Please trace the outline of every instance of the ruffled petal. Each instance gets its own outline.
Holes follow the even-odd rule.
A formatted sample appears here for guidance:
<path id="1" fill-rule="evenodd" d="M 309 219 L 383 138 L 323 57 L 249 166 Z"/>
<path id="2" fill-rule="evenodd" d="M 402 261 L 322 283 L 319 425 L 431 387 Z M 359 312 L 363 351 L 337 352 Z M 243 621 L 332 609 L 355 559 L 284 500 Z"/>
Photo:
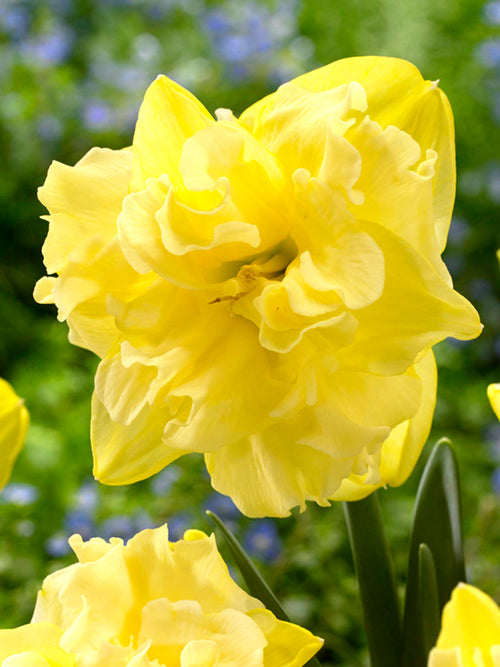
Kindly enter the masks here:
<path id="1" fill-rule="evenodd" d="M 393 125 L 410 134 L 419 144 L 424 154 L 429 148 L 437 153 L 436 174 L 433 184 L 435 224 L 438 247 L 442 251 L 445 245 L 455 196 L 455 156 L 453 119 L 449 103 L 445 95 L 438 87 L 436 82 L 425 81 L 416 67 L 407 61 L 395 58 L 374 56 L 342 59 L 298 77 L 288 84 L 316 93 L 325 93 L 354 82 L 361 85 L 366 94 L 367 107 L 370 118 L 384 128 Z M 279 90 L 253 105 L 242 114 L 241 120 L 257 134 L 266 123 L 280 91 Z"/>
<path id="2" fill-rule="evenodd" d="M 98 374 L 99 382 L 94 406 L 102 418 L 105 411 L 116 421 L 115 445 L 108 447 L 106 442 L 111 426 L 103 428 L 94 418 L 93 434 L 95 455 L 102 458 L 101 449 L 111 452 L 120 441 L 125 446 L 126 438 L 143 431 L 149 418 L 156 425 L 145 431 L 156 435 L 151 440 L 153 451 L 151 457 L 156 473 L 160 443 L 160 428 L 164 429 L 161 436 L 168 452 L 173 447 L 184 453 L 191 451 L 209 451 L 270 424 L 272 420 L 270 413 L 289 391 L 289 383 L 275 376 L 272 356 L 258 343 L 255 326 L 245 318 L 228 316 L 227 302 L 199 304 L 195 295 L 188 296 L 180 289 L 170 287 L 158 282 L 117 316 L 120 328 L 135 345 L 123 343 L 121 347 L 122 361 L 105 362 Z M 147 458 L 120 450 L 120 454 L 131 470 Z M 109 461 L 111 469 L 116 461 L 114 453 Z M 153 314 L 155 319 L 145 319 L 144 313 Z M 102 465 L 97 465 L 101 479 L 103 475 Z M 140 415 L 136 409 L 136 404 L 143 406 Z M 161 304 L 155 309 L 150 308 L 151 303 Z M 143 427 L 137 426 L 144 419 Z M 145 464 L 141 474 L 146 472 Z"/>
<path id="3" fill-rule="evenodd" d="M 5 665 L 11 665 L 11 667 L 47 667 L 51 666 L 58 667 L 74 667 L 74 657 L 66 653 L 59 645 L 62 634 L 61 629 L 50 623 L 44 622 L 40 623 L 32 623 L 12 629 L 0 629 L 0 664 Z"/>
<path id="4" fill-rule="evenodd" d="M 39 286 L 35 295 L 41 297 L 43 301 L 51 301 L 57 304 L 59 321 L 68 321 L 70 331 L 69 338 L 72 343 L 90 350 L 103 358 L 119 335 L 113 316 L 108 311 L 108 301 L 110 297 L 126 302 L 151 281 L 149 278 L 138 275 L 125 260 L 117 239 L 113 238 L 110 242 L 104 243 L 100 237 L 92 237 L 83 242 L 73 252 L 59 278 L 50 282 L 37 283 Z"/>
<path id="5" fill-rule="evenodd" d="M 104 483 L 114 485 L 129 484 L 151 476 L 181 456 L 183 452 L 169 447 L 163 440 L 163 433 L 166 423 L 175 417 L 170 406 L 158 399 L 151 405 L 147 403 L 128 426 L 114 421 L 95 393 L 92 402 L 91 439 L 94 464 L 93 473 L 96 479 Z"/>
<path id="6" fill-rule="evenodd" d="M 185 141 L 180 158 L 181 181 L 174 181 L 170 175 L 147 179 L 145 190 L 127 196 L 119 221 L 120 237 L 127 258 L 138 271 L 145 272 L 152 269 L 171 282 L 200 289 L 233 277 L 239 263 L 243 264 L 264 253 L 271 253 L 288 235 L 289 216 L 284 177 L 276 158 L 262 147 L 248 132 L 235 123 L 218 123 L 201 130 Z"/>
<path id="7" fill-rule="evenodd" d="M 92 237 L 98 236 L 104 242 L 108 241 L 116 235 L 116 221 L 126 194 L 131 173 L 132 151 L 128 149 L 118 151 L 109 149 L 93 148 L 73 167 L 54 161 L 49 169 L 45 184 L 37 190 L 39 199 L 49 210 L 49 230 L 43 249 L 44 260 L 48 273 L 61 272 L 73 250 Z M 102 182 L 106 182 L 106 188 L 102 187 Z"/>
<path id="8" fill-rule="evenodd" d="M 398 486 L 404 483 L 412 471 L 427 440 L 431 427 L 436 399 L 437 381 L 437 369 L 432 351 L 428 351 L 422 359 L 415 364 L 415 373 L 421 380 L 422 393 L 419 407 L 415 415 L 408 420 L 400 423 L 393 428 L 389 436 L 384 442 L 381 448 L 380 459 L 377 463 L 379 479 L 377 484 L 367 483 L 369 472 L 362 475 L 352 473 L 348 478 L 344 480 L 331 499 L 346 501 L 355 501 L 367 496 L 381 486 Z"/>
<path id="9" fill-rule="evenodd" d="M 297 79 L 283 85 L 273 94 L 261 100 L 260 109 L 255 105 L 241 115 L 240 120 L 264 146 L 277 155 L 287 170 L 292 173 L 298 168 L 305 168 L 313 175 L 317 175 L 323 161 L 328 132 L 342 134 L 353 121 L 357 113 L 366 111 L 366 95 L 361 85 L 357 81 L 316 91 L 312 95 Z"/>
<path id="10" fill-rule="evenodd" d="M 374 373 L 391 374 L 400 372 L 414 363 L 421 351 L 450 335 L 465 341 L 478 336 L 482 329 L 477 312 L 469 302 L 452 288 L 434 269 L 427 259 L 415 252 L 411 246 L 380 226 L 364 223 L 361 228 L 367 231 L 384 253 L 386 278 L 383 295 L 375 303 L 356 313 L 358 325 L 354 342 L 340 351 L 341 362 L 351 367 L 361 364 Z"/>
<path id="11" fill-rule="evenodd" d="M 147 654 L 164 665 L 180 663 L 184 667 L 203 665 L 212 667 L 215 658 L 221 667 L 236 665 L 247 665 L 251 667 L 264 667 L 263 652 L 266 640 L 258 625 L 248 616 L 242 612 L 234 609 L 227 609 L 213 614 L 204 614 L 198 602 L 188 600 L 172 603 L 165 599 L 159 599 L 149 602 L 144 608 L 140 639 L 151 639 L 151 647 Z"/>
<path id="12" fill-rule="evenodd" d="M 434 213 L 434 187 L 435 167 L 438 156 L 434 150 L 428 149 L 426 153 L 422 151 L 418 143 L 407 133 L 392 125 L 384 129 L 367 116 L 360 125 L 348 132 L 348 136 L 362 157 L 360 177 L 355 186 L 363 193 L 364 200 L 351 210 L 357 219 L 366 220 L 385 226 L 397 235 L 408 241 L 417 251 L 427 258 L 451 285 L 451 279 L 440 256 L 442 249 L 439 245 Z"/>
<path id="13" fill-rule="evenodd" d="M 323 506 L 329 505 L 328 498 L 332 496 L 342 479 L 350 474 L 352 458 L 333 458 L 311 446 L 296 444 L 297 437 L 292 428 L 281 426 L 240 441 L 205 455 L 205 461 L 215 489 L 224 494 L 229 495 L 238 507 L 246 516 L 255 517 L 275 516 L 280 517 L 290 516 L 290 508 L 298 505 L 305 510 L 305 500 L 313 500 Z"/>
<path id="14" fill-rule="evenodd" d="M 134 158 L 133 163 L 133 175 L 130 185 L 130 192 L 136 192 L 144 189 L 147 179 L 151 177 L 156 178 L 166 173 L 173 179 L 179 178 L 179 162 L 184 142 L 195 133 L 215 122 L 207 110 L 191 93 L 175 82 L 161 74 L 148 88 L 140 108 L 133 141 Z"/>
<path id="15" fill-rule="evenodd" d="M 279 620 L 268 610 L 263 609 L 249 611 L 248 615 L 259 625 L 267 640 L 267 645 L 264 649 L 264 667 L 299 667 L 307 662 L 321 648 L 324 643 L 322 639 L 313 635 L 307 630 L 297 625 Z"/>

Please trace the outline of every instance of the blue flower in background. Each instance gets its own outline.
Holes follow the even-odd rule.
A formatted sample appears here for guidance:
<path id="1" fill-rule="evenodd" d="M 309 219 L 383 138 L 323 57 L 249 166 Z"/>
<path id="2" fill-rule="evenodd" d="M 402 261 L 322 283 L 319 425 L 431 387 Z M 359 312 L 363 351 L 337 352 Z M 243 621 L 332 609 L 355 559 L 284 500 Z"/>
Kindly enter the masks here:
<path id="1" fill-rule="evenodd" d="M 492 485 L 492 486 L 494 493 L 500 496 L 500 467 L 498 467 L 493 471 L 491 479 Z"/>
<path id="2" fill-rule="evenodd" d="M 38 489 L 32 485 L 23 483 L 9 483 L 0 494 L 0 499 L 6 503 L 21 507 L 33 504 L 38 499 L 39 495 Z"/>
<path id="3" fill-rule="evenodd" d="M 494 68 L 500 66 L 500 40 L 495 39 L 485 41 L 480 44 L 476 52 L 476 54 L 480 62 L 488 67 Z"/>
<path id="4" fill-rule="evenodd" d="M 483 8 L 483 15 L 485 20 L 487 24 L 494 26 L 500 25 L 500 1 L 494 1 L 492 2 L 488 2 Z"/>
<path id="5" fill-rule="evenodd" d="M 92 513 L 96 510 L 99 500 L 97 483 L 90 479 L 85 481 L 77 491 L 75 501 L 75 508 L 88 513 Z"/>
<path id="6" fill-rule="evenodd" d="M 150 486 L 151 490 L 155 496 L 162 497 L 168 494 L 172 487 L 179 478 L 180 474 L 180 469 L 174 465 L 170 465 L 158 473 L 151 479 Z"/>
<path id="7" fill-rule="evenodd" d="M 293 76 L 303 69 L 314 48 L 311 41 L 304 37 L 299 37 L 298 15 L 299 5 L 297 1 L 278 2 L 272 9 L 250 0 L 237 4 L 226 2 L 221 4 L 216 8 L 210 8 L 202 14 L 202 21 L 211 42 L 214 54 L 225 65 L 227 77 L 234 80 L 244 80 L 253 76 L 264 77 L 273 82 L 285 79 L 279 74 L 285 71 Z M 302 39 L 303 46 L 307 41 L 308 49 L 299 49 L 294 46 L 297 39 Z"/>
<path id="8" fill-rule="evenodd" d="M 272 562 L 276 560 L 282 552 L 282 542 L 274 521 L 270 519 L 254 520 L 245 533 L 243 539 L 243 543 L 244 547 L 249 554 L 267 562 Z"/>
<path id="9" fill-rule="evenodd" d="M 132 518 L 132 522 L 134 529 L 134 533 L 137 533 L 141 531 L 147 529 L 157 528 L 160 524 L 154 521 L 152 517 L 146 511 L 142 510 L 134 514 Z"/>
<path id="10" fill-rule="evenodd" d="M 225 38 L 220 40 L 215 43 L 215 49 L 220 57 L 229 63 L 237 63 L 245 61 L 253 55 L 253 46 L 247 36 L 235 34 L 228 34 Z"/>
<path id="11" fill-rule="evenodd" d="M 477 301 L 481 301 L 494 295 L 494 287 L 491 281 L 484 278 L 476 278 L 471 280 L 468 287 L 470 296 L 473 299 Z M 461 342 L 468 343 L 468 341 L 463 341 Z"/>
<path id="12" fill-rule="evenodd" d="M 81 535 L 84 540 L 87 540 L 91 538 L 95 535 L 95 525 L 91 516 L 85 511 L 77 509 L 72 509 L 65 515 L 64 524 L 65 530 L 68 537 L 76 533 Z"/>
<path id="13" fill-rule="evenodd" d="M 71 549 L 68 543 L 68 538 L 60 533 L 56 533 L 49 538 L 45 544 L 45 549 L 48 555 L 54 558 L 59 558 L 64 556 L 70 553 Z"/>
<path id="14" fill-rule="evenodd" d="M 204 504 L 204 508 L 213 512 L 219 516 L 224 522 L 236 522 L 242 515 L 230 497 L 214 492 L 207 499 Z"/>
<path id="15" fill-rule="evenodd" d="M 231 31 L 231 23 L 227 14 L 223 9 L 218 8 L 214 8 L 207 11 L 204 16 L 204 23 L 208 31 L 215 36 L 223 36 Z"/>
<path id="16" fill-rule="evenodd" d="M 12 39 L 17 40 L 22 38 L 28 31 L 30 24 L 30 12 L 26 6 L 16 5 L 0 4 L 0 30 L 8 34 Z"/>
<path id="17" fill-rule="evenodd" d="M 174 541 L 182 539 L 184 532 L 189 529 L 193 528 L 191 515 L 187 513 L 179 513 L 168 518 L 166 523 L 168 524 L 169 538 L 170 541 Z"/>
<path id="18" fill-rule="evenodd" d="M 500 425 L 497 421 L 489 426 L 485 430 L 484 437 L 486 441 L 488 447 L 489 453 L 492 459 L 496 464 L 500 466 Z M 500 339 L 498 343 L 500 347 Z"/>
<path id="19" fill-rule="evenodd" d="M 487 194 L 491 201 L 496 204 L 500 204 L 500 164 L 490 164 L 487 169 L 486 176 L 486 190 Z"/>
<path id="20" fill-rule="evenodd" d="M 465 219 L 461 217 L 454 216 L 451 224 L 450 229 L 448 240 L 448 245 L 451 246 L 456 247 L 460 246 L 467 240 L 470 235 L 470 223 Z"/>
<path id="21" fill-rule="evenodd" d="M 135 527 L 130 517 L 124 515 L 111 517 L 105 520 L 99 528 L 99 535 L 106 540 L 108 540 L 113 537 L 122 538 L 125 542 L 129 539 L 134 536 L 136 532 Z"/>
<path id="22" fill-rule="evenodd" d="M 63 126 L 61 120 L 55 116 L 48 114 L 40 115 L 37 122 L 38 135 L 44 140 L 49 142 L 57 140 L 61 137 L 63 130 Z"/>
<path id="23" fill-rule="evenodd" d="M 23 43 L 20 49 L 35 63 L 41 65 L 52 65 L 59 64 L 66 60 L 71 53 L 73 42 L 73 35 L 71 31 L 64 27 L 60 27 L 50 32 L 35 37 Z"/>
<path id="24" fill-rule="evenodd" d="M 57 16 L 66 15 L 70 13 L 74 8 L 75 3 L 74 0 L 46 0 L 52 11 Z"/>
<path id="25" fill-rule="evenodd" d="M 82 111 L 82 117 L 84 125 L 91 130 L 100 129 L 104 129 L 111 126 L 113 123 L 113 113 L 110 107 L 105 102 L 95 99 L 87 102 Z"/>

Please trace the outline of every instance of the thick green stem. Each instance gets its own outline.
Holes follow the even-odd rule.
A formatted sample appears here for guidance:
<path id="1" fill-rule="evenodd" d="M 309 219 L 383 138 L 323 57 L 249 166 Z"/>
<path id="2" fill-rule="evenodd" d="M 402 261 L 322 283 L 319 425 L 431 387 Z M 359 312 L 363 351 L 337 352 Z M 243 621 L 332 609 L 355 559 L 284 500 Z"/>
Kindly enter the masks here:
<path id="1" fill-rule="evenodd" d="M 377 495 L 374 493 L 361 501 L 343 503 L 344 507 L 353 557 L 359 587 L 368 646 L 371 660 L 371 667 L 400 667 L 402 647 L 401 618 L 393 565 L 386 538 Z"/>

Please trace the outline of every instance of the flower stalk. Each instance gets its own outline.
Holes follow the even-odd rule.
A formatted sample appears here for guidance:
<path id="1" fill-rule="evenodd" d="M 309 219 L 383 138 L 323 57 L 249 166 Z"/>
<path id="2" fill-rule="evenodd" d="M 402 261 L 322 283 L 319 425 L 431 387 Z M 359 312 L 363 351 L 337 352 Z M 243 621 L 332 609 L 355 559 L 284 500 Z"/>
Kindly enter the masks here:
<path id="1" fill-rule="evenodd" d="M 251 594 L 258 598 L 279 619 L 284 621 L 291 622 L 286 612 L 243 548 L 232 532 L 216 514 L 208 510 L 207 515 L 220 531 L 226 542 L 230 550 L 235 562 L 243 577 Z M 316 657 L 312 657 L 306 664 L 306 667 L 322 667 Z"/>
<path id="2" fill-rule="evenodd" d="M 401 667 L 402 638 L 400 612 L 393 564 L 386 537 L 377 494 L 373 493 L 363 500 L 344 503 L 344 508 L 355 568 L 358 581 L 363 612 L 365 629 L 372 667 Z"/>

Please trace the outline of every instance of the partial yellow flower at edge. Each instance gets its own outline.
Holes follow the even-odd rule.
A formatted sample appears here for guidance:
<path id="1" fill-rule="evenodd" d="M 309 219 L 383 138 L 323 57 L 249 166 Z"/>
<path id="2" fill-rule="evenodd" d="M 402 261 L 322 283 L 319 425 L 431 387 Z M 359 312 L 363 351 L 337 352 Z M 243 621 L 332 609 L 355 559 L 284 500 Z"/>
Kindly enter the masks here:
<path id="1" fill-rule="evenodd" d="M 23 445 L 29 422 L 29 415 L 27 410 L 24 405 L 23 400 L 19 398 L 9 383 L 0 378 L 0 489 L 4 487 L 8 480 L 15 461 Z"/>
<path id="2" fill-rule="evenodd" d="M 78 535 L 72 536 L 69 541 L 80 562 L 48 575 L 39 594 L 31 625 L 0 631 L 0 662 L 7 667 L 71 667 L 75 664 L 97 667 L 155 667 L 177 665 L 186 667 L 302 667 L 321 647 L 324 641 L 299 626 L 279 620 L 256 599 L 250 596 L 233 581 L 217 549 L 215 538 L 196 530 L 187 531 L 184 538 L 175 542 L 169 542 L 167 525 L 153 530 L 143 530 L 125 544 L 121 539 L 113 538 L 108 542 L 96 537 L 86 542 Z"/>
<path id="3" fill-rule="evenodd" d="M 500 609 L 493 599 L 477 588 L 468 584 L 460 583 L 455 588 L 452 593 L 451 599 L 445 606 L 443 610 L 441 631 L 435 647 L 430 652 L 428 663 L 428 667 L 500 667 Z"/>
<path id="4" fill-rule="evenodd" d="M 500 421 L 500 383 L 495 383 L 489 385 L 487 389 L 487 395 L 490 402 L 491 406 L 497 417 Z"/>

